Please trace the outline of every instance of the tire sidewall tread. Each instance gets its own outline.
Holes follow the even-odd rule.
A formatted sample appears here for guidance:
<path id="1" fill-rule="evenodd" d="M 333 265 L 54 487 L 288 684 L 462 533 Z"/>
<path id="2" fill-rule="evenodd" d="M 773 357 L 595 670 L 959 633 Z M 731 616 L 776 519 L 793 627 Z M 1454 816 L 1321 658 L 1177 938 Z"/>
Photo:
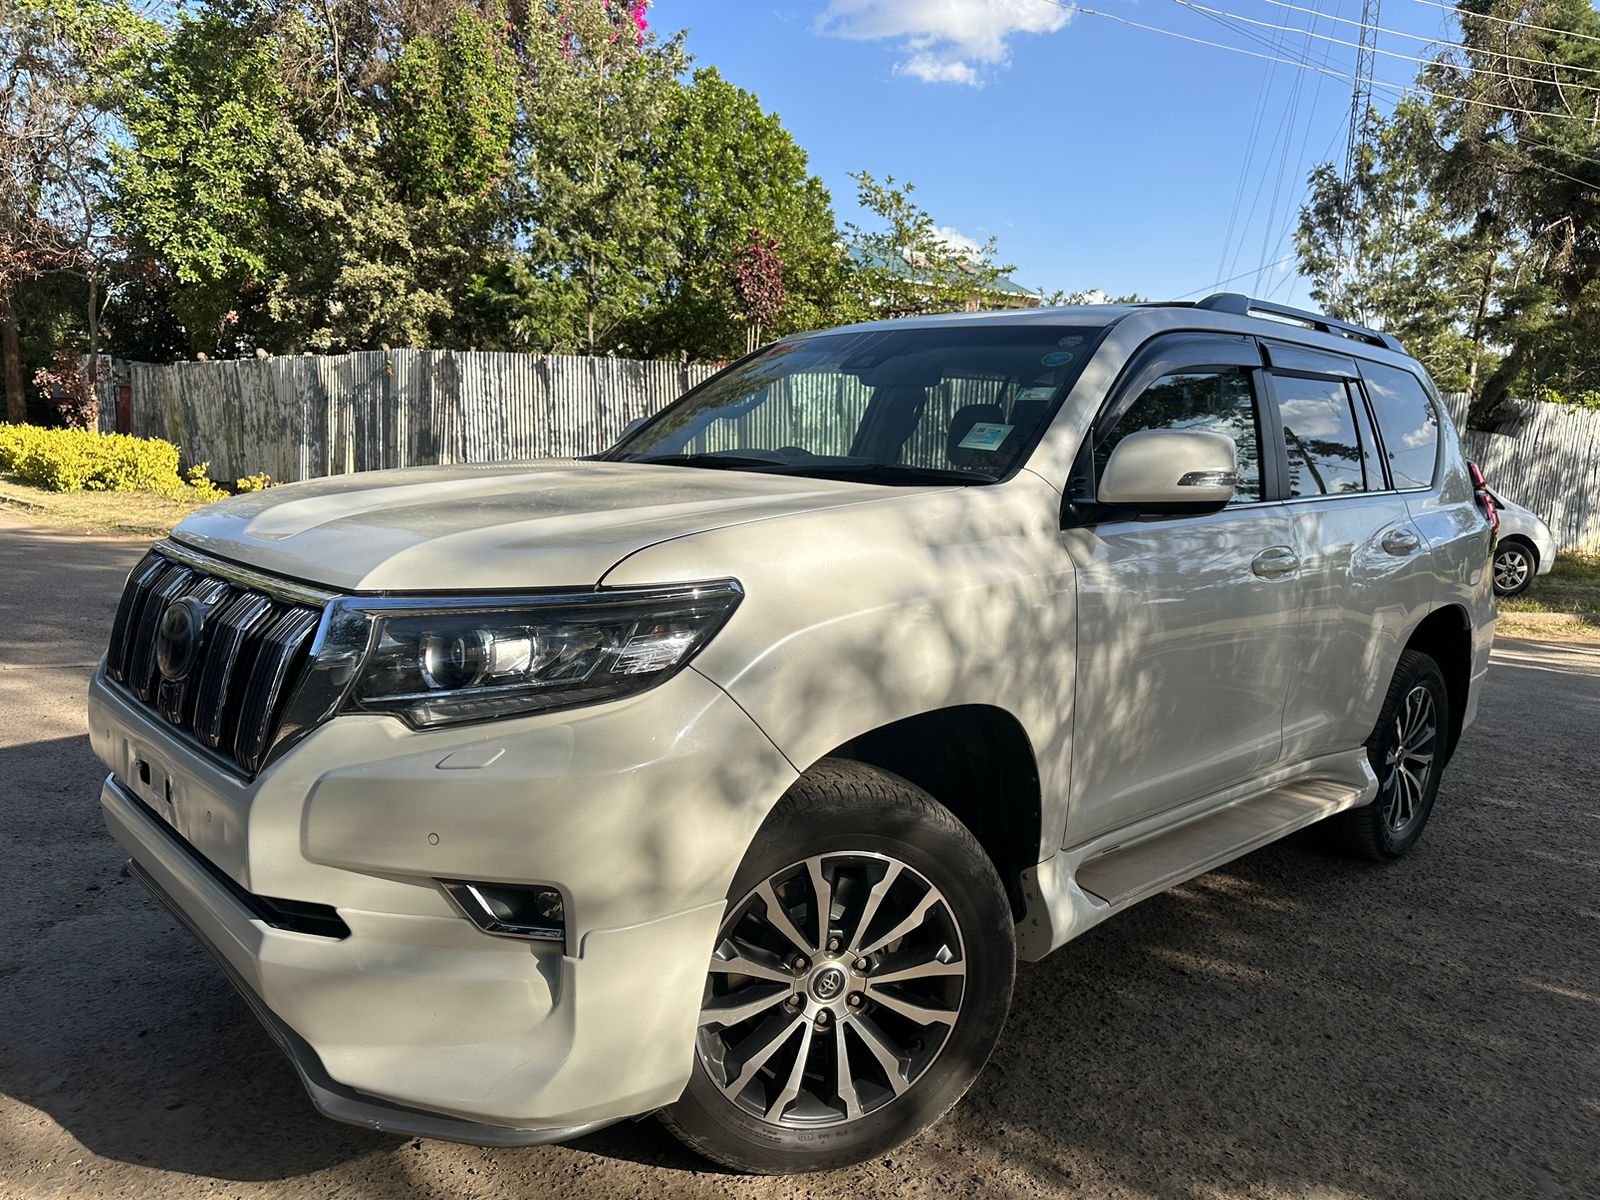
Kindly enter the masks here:
<path id="1" fill-rule="evenodd" d="M 1379 796 L 1370 803 L 1341 813 L 1337 820 L 1347 848 L 1354 856 L 1377 862 L 1392 862 L 1402 857 L 1418 842 L 1431 816 L 1446 760 L 1446 748 L 1451 722 L 1449 692 L 1442 673 L 1432 657 L 1409 648 L 1401 654 L 1373 731 L 1366 744 L 1370 762 L 1381 783 L 1386 768 L 1382 760 L 1398 710 L 1411 690 L 1420 683 L 1429 688 L 1435 702 L 1438 746 L 1420 805 L 1420 811 L 1410 827 L 1397 838 L 1387 827 Z"/>
<path id="2" fill-rule="evenodd" d="M 869 850 L 891 854 L 920 872 L 943 893 L 961 927 L 968 977 L 959 1021 L 936 1060 L 907 1094 L 854 1122 L 810 1129 L 775 1128 L 735 1107 L 707 1075 L 696 1056 L 689 1083 L 679 1101 L 658 1115 L 673 1134 L 702 1156 L 741 1172 L 779 1174 L 835 1169 L 875 1157 L 930 1127 L 960 1099 L 989 1058 L 1008 1011 L 1015 968 L 1014 924 L 1005 891 L 989 857 L 963 823 L 921 789 L 886 770 L 848 760 L 826 759 L 809 770 L 771 813 L 753 841 L 729 889 L 729 903 L 736 903 L 771 874 L 814 854 Z"/>
<path id="3" fill-rule="evenodd" d="M 1515 588 L 1507 591 L 1502 591 L 1496 583 L 1494 587 L 1495 595 L 1502 598 L 1510 598 L 1521 595 L 1528 590 L 1532 583 L 1537 569 L 1537 555 L 1519 540 L 1505 541 L 1497 546 L 1494 555 L 1497 561 L 1502 552 L 1510 550 L 1521 554 L 1527 562 L 1528 570 L 1521 584 Z M 1493 575 L 1493 566 L 1491 566 L 1491 578 Z"/>

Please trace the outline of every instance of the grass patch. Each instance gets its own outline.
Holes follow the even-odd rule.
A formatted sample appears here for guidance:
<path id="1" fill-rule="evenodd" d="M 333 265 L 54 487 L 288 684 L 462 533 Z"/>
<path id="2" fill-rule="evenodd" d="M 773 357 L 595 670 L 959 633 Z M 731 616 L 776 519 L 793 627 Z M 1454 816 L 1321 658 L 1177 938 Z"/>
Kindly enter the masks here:
<path id="1" fill-rule="evenodd" d="M 1583 615 L 1600 619 L 1600 554 L 1561 553 L 1547 576 L 1536 576 L 1527 591 L 1518 596 L 1498 601 L 1502 614 L 1525 613 L 1550 613 Z"/>
<path id="2" fill-rule="evenodd" d="M 190 489 L 175 498 L 145 491 L 127 492 L 53 492 L 25 484 L 10 472 L 0 472 L 0 506 L 38 524 L 87 533 L 152 538 L 164 536 L 173 526 L 206 502 Z"/>

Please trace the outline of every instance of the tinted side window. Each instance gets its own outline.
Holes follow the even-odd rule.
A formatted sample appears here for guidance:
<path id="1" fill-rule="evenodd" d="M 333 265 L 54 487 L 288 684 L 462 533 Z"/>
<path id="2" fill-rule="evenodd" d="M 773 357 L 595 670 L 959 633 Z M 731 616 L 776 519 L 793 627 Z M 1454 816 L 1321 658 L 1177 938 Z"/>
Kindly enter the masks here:
<path id="1" fill-rule="evenodd" d="M 1273 386 L 1281 416 L 1289 476 L 1288 494 L 1292 497 L 1358 493 L 1366 490 L 1362 452 L 1346 385 L 1342 380 L 1274 375 Z"/>
<path id="2" fill-rule="evenodd" d="M 1438 453 L 1439 428 L 1437 415 L 1432 402 L 1419 380 L 1408 371 L 1363 361 L 1361 369 L 1381 433 L 1395 488 L 1421 488 L 1431 486 Z"/>
<path id="3" fill-rule="evenodd" d="M 1254 502 L 1262 497 L 1257 413 L 1249 374 L 1241 368 L 1166 374 L 1149 385 L 1109 432 L 1101 436 L 1095 447 L 1096 476 L 1102 471 L 1114 446 L 1129 433 L 1152 429 L 1190 429 L 1225 434 L 1233 439 L 1236 446 L 1239 480 L 1233 503 Z"/>

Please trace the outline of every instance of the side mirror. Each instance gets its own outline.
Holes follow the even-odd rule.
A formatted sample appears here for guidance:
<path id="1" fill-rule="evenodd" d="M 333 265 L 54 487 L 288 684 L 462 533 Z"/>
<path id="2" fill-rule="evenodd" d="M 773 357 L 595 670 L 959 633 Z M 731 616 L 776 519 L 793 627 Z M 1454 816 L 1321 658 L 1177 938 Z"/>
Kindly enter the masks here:
<path id="1" fill-rule="evenodd" d="M 1132 432 L 1117 443 L 1102 472 L 1095 500 L 1100 506 L 1132 509 L 1145 513 L 1200 513 L 1222 509 L 1233 497 L 1238 480 L 1235 442 L 1227 435 L 1193 430 L 1157 429 Z"/>
<path id="2" fill-rule="evenodd" d="M 631 419 L 625 426 L 615 444 L 619 444 L 627 439 L 635 432 L 645 424 L 647 419 L 643 417 Z"/>

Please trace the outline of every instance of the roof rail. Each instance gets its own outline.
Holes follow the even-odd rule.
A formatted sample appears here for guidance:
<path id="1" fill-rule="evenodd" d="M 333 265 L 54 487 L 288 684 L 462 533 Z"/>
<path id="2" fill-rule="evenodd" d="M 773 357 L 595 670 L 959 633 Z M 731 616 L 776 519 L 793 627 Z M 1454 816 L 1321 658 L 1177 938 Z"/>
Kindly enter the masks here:
<path id="1" fill-rule="evenodd" d="M 1243 316 L 1262 314 L 1283 319 L 1315 330 L 1381 347 L 1402 354 L 1406 353 L 1400 342 L 1391 335 L 1321 314 L 1249 297 L 1242 293 L 1225 293 L 1212 294 L 1194 304 L 1196 308 Z"/>

